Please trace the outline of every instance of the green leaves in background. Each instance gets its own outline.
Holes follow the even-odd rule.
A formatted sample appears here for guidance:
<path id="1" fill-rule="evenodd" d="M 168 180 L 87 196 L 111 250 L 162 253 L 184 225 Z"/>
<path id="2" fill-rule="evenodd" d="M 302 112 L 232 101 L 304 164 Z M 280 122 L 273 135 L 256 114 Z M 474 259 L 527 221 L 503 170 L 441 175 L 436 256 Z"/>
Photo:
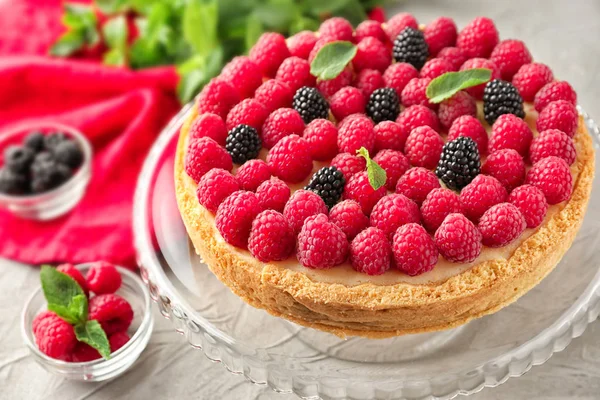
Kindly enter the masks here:
<path id="1" fill-rule="evenodd" d="M 111 354 L 110 345 L 106 334 L 97 320 L 91 320 L 82 324 L 76 325 L 74 328 L 76 337 L 78 341 L 86 343 L 97 350 L 104 359 L 109 359 Z"/>
<path id="2" fill-rule="evenodd" d="M 370 157 L 369 153 L 366 148 L 362 147 L 355 153 L 359 156 L 365 158 L 367 166 L 367 173 L 369 182 L 373 189 L 377 190 L 385 185 L 387 177 L 385 170 L 374 161 Z"/>
<path id="3" fill-rule="evenodd" d="M 100 39 L 97 29 L 97 18 L 92 7 L 85 5 L 73 3 L 65 3 L 65 12 L 62 19 L 63 24 L 69 29 L 54 43 L 50 50 L 50 54 L 57 56 L 66 57 L 72 55 L 86 46 L 93 46 L 99 43 Z"/>
<path id="4" fill-rule="evenodd" d="M 355 56 L 357 52 L 356 46 L 350 42 L 346 41 L 337 41 L 326 44 L 319 50 L 311 64 L 310 71 L 312 75 L 322 80 L 330 80 L 336 78 L 345 68 Z"/>
<path id="5" fill-rule="evenodd" d="M 458 92 L 464 89 L 488 82 L 491 78 L 491 69 L 479 68 L 456 72 L 449 72 L 437 77 L 430 82 L 426 90 L 426 94 L 431 103 L 439 103 L 442 101 L 451 97 Z"/>
<path id="6" fill-rule="evenodd" d="M 122 66 L 126 64 L 127 58 L 127 50 L 128 28 L 126 19 L 124 15 L 119 15 L 110 19 L 103 25 L 102 30 L 103 36 L 106 44 L 110 50 L 104 54 L 103 59 L 104 63 L 108 65 Z"/>

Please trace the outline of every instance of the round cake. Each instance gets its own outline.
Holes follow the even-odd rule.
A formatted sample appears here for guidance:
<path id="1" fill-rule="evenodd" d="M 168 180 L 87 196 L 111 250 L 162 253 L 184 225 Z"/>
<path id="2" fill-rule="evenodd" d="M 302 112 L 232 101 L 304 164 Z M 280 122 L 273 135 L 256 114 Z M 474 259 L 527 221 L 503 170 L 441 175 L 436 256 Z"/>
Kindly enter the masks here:
<path id="1" fill-rule="evenodd" d="M 576 109 L 576 93 L 567 82 L 556 79 L 548 66 L 534 61 L 523 41 L 501 40 L 492 20 L 478 17 L 459 31 L 452 20 L 444 16 L 420 27 L 413 15 L 402 13 L 385 22 L 365 21 L 355 28 L 340 17 L 324 21 L 318 32 L 301 32 L 287 39 L 276 33 L 264 33 L 247 56 L 236 57 L 201 92 L 180 133 L 175 164 L 176 195 L 180 212 L 196 252 L 219 279 L 248 304 L 305 326 L 343 336 L 354 335 L 377 338 L 447 329 L 502 309 L 530 290 L 552 271 L 573 242 L 585 215 L 594 175 L 594 152 L 590 135 Z"/>

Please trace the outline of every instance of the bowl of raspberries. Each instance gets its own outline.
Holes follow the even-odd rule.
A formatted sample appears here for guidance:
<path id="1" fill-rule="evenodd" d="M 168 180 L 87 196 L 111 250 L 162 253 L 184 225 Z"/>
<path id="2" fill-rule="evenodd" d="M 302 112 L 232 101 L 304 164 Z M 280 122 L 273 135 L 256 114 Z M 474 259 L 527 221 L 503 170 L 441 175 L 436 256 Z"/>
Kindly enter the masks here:
<path id="1" fill-rule="evenodd" d="M 6 208 L 16 215 L 25 219 L 44 220 L 54 219 L 65 214 L 74 208 L 84 195 L 91 176 L 92 147 L 86 137 L 80 132 L 69 126 L 53 123 L 20 125 L 10 131 L 0 133 L 0 206 Z"/>
<path id="2" fill-rule="evenodd" d="M 42 266 L 40 274 L 41 286 L 29 297 L 22 314 L 21 327 L 23 339 L 36 361 L 48 371 L 69 379 L 84 381 L 101 381 L 113 378 L 123 373 L 135 362 L 147 345 L 153 329 L 153 318 L 150 306 L 150 295 L 142 280 L 133 272 L 106 262 L 96 262 L 79 265 L 63 264 L 57 267 Z"/>

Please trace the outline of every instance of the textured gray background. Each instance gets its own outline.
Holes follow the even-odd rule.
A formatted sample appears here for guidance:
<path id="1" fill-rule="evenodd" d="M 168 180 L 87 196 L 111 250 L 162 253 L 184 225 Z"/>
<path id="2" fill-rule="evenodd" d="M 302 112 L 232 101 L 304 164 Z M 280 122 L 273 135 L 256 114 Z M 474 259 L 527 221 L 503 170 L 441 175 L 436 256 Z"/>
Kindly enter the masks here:
<path id="1" fill-rule="evenodd" d="M 0 261 L 0 399 L 242 399 L 285 400 L 297 398 L 290 395 L 278 395 L 265 388 L 251 385 L 241 377 L 229 374 L 222 366 L 211 363 L 198 351 L 192 350 L 181 336 L 174 333 L 169 322 L 163 319 L 155 309 L 156 326 L 150 344 L 139 360 L 129 372 L 114 381 L 97 384 L 73 383 L 52 376 L 35 363 L 22 344 L 18 327 L 21 309 L 25 299 L 38 283 L 37 269 L 6 261 Z M 503 38 L 520 38 L 526 42 L 535 59 L 551 66 L 557 77 L 568 80 L 578 92 L 579 101 L 591 115 L 600 118 L 600 102 L 597 98 L 600 85 L 600 0 L 545 1 L 541 0 L 449 1 L 413 0 L 392 5 L 389 9 L 411 11 L 423 24 L 440 15 L 452 16 L 460 27 L 476 16 L 483 15 L 493 18 Z M 534 368 L 522 378 L 514 379 L 495 389 L 486 389 L 470 398 L 478 400 L 521 399 L 600 399 L 600 322 L 595 322 L 564 351 L 553 356 L 546 364 Z"/>

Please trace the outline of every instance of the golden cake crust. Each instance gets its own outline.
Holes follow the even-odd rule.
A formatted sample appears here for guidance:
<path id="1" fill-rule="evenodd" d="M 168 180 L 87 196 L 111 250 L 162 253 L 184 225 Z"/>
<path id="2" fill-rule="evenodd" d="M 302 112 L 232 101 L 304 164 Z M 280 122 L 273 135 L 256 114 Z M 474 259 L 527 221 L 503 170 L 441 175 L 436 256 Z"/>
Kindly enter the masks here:
<path id="1" fill-rule="evenodd" d="M 221 238 L 211 213 L 198 203 L 195 192 L 196 185 L 184 170 L 184 157 L 190 123 L 196 115 L 193 110 L 181 130 L 175 164 L 176 197 L 181 214 L 194 248 L 214 274 L 237 295 L 252 306 L 264 309 L 273 315 L 285 318 L 299 324 L 342 336 L 357 336 L 380 338 L 452 328 L 496 311 L 512 303 L 541 281 L 556 265 L 571 245 L 582 223 L 590 195 L 594 173 L 594 152 L 591 139 L 580 116 L 578 131 L 574 138 L 578 152 L 577 159 L 572 167 L 576 176 L 572 198 L 533 234 L 521 243 L 507 259 L 484 261 L 461 273 L 443 281 L 429 284 L 415 284 L 403 282 L 387 285 L 364 283 L 352 286 L 341 284 L 315 281 L 302 272 L 271 263 L 263 263 L 251 257 L 245 257 Z"/>

